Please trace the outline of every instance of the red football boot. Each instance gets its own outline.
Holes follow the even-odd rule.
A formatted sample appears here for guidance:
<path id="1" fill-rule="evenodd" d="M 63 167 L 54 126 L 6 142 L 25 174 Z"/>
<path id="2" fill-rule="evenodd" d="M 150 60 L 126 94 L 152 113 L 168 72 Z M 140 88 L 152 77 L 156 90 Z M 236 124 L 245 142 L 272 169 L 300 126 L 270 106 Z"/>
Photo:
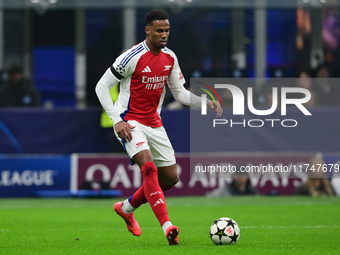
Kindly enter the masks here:
<path id="1" fill-rule="evenodd" d="M 169 226 L 166 231 L 166 237 L 169 243 L 169 245 L 178 245 L 179 243 L 179 228 L 173 225 L 171 226 Z"/>
<path id="2" fill-rule="evenodd" d="M 135 219 L 134 217 L 134 213 L 128 213 L 130 214 L 125 213 L 122 209 L 122 206 L 123 202 L 116 202 L 113 207 L 114 211 L 120 216 L 123 218 L 126 223 L 126 225 L 128 229 L 132 234 L 136 236 L 140 236 L 141 234 L 141 230 L 138 223 Z"/>

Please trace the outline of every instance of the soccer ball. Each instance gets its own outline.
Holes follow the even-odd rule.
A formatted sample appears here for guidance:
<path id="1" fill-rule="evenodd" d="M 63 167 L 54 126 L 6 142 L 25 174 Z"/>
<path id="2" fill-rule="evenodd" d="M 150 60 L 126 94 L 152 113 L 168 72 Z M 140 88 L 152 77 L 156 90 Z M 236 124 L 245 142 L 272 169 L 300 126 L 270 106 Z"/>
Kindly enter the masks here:
<path id="1" fill-rule="evenodd" d="M 218 219 L 213 222 L 210 228 L 210 237 L 213 243 L 217 245 L 231 244 L 235 244 L 239 238 L 240 234 L 240 229 L 238 225 L 233 219 L 225 217 L 223 217 Z"/>

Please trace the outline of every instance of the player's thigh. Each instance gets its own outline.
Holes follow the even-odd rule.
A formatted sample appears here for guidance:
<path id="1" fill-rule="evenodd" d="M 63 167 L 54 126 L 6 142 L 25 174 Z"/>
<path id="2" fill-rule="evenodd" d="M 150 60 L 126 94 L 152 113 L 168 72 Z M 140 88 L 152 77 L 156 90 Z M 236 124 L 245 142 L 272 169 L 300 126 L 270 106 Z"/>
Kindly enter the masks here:
<path id="1" fill-rule="evenodd" d="M 149 146 L 153 156 L 155 164 L 158 167 L 156 168 L 170 166 L 176 164 L 175 153 L 170 141 L 164 128 L 160 127 L 161 128 L 157 128 L 149 129 L 147 133 L 146 134 L 148 138 L 148 140 Z"/>
<path id="2" fill-rule="evenodd" d="M 134 121 L 128 121 L 131 125 L 135 127 L 136 128 L 130 129 L 132 136 L 132 140 L 130 141 L 125 142 L 123 139 L 119 138 L 119 137 L 115 130 L 114 131 L 115 134 L 117 138 L 121 143 L 131 159 L 133 159 L 135 155 L 143 151 L 147 150 L 149 155 L 151 155 L 150 148 L 148 143 L 148 139 L 144 132 L 143 127 L 138 122 Z M 141 154 L 145 155 L 145 152 Z M 152 156 L 151 159 L 152 161 Z"/>

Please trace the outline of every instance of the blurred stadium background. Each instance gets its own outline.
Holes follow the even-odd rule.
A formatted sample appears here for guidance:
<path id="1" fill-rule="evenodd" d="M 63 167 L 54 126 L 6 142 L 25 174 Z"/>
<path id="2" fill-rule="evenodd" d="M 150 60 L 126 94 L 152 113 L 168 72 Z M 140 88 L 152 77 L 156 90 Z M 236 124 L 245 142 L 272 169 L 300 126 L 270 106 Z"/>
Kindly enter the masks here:
<path id="1" fill-rule="evenodd" d="M 8 70 L 13 64 L 22 67 L 26 78 L 30 80 L 41 96 L 38 107 L 0 107 L 0 197 L 71 196 L 128 196 L 141 185 L 141 177 L 138 167 L 132 166 L 113 136 L 111 127 L 106 122 L 93 89 L 100 77 L 122 51 L 145 39 L 144 28 L 144 16 L 151 8 L 162 8 L 170 14 L 171 32 L 168 47 L 176 52 L 182 70 L 189 86 L 190 77 L 295 78 L 300 70 L 307 70 L 313 78 L 319 66 L 325 64 L 329 73 L 329 78 L 338 78 L 340 74 L 340 0 L 282 0 L 278 1 L 252 0 L 206 1 L 199 0 L 0 0 L 0 62 L 1 78 L 0 89 L 5 86 L 8 78 Z M 238 143 L 225 152 L 226 162 L 236 164 L 241 161 L 253 164 L 270 163 L 274 164 L 307 163 L 316 155 L 328 164 L 340 164 L 339 132 L 340 128 L 340 100 L 329 105 L 318 103 L 311 106 L 315 114 L 309 130 L 291 131 L 287 136 L 294 140 L 303 135 L 308 134 L 296 148 L 286 140 L 279 140 L 273 145 L 271 136 L 250 139 L 240 134 L 234 134 L 230 144 Z M 162 118 L 177 155 L 181 182 L 167 194 L 175 196 L 184 195 L 208 195 L 230 183 L 230 178 L 226 180 L 191 178 L 188 170 L 190 162 L 190 121 L 188 108 L 173 107 L 171 95 L 166 100 L 162 114 Z M 262 180 L 257 176 L 251 179 L 251 184 L 258 189 L 260 194 L 291 195 L 295 189 L 306 181 L 306 176 L 292 176 L 288 179 L 277 176 Z M 265 105 L 265 85 L 260 85 L 257 104 Z M 328 176 L 336 193 L 340 195 L 340 184 L 335 176 Z M 253 141 L 254 147 L 241 146 Z"/>

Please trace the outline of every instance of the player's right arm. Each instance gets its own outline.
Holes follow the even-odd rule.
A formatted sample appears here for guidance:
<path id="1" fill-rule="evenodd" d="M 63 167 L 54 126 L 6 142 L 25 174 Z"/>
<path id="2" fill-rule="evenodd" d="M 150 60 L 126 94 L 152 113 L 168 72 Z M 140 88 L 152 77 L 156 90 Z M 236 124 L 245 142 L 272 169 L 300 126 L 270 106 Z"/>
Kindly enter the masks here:
<path id="1" fill-rule="evenodd" d="M 110 90 L 119 83 L 121 76 L 117 73 L 113 67 L 109 67 L 103 75 L 98 82 L 96 86 L 95 91 L 100 102 L 103 108 L 106 112 L 112 121 L 116 132 L 120 138 L 126 141 L 131 141 L 132 137 L 130 130 L 133 126 L 126 122 L 122 120 L 118 111 L 114 107 L 112 99 L 110 95 Z M 119 75 L 119 78 L 115 77 Z"/>
<path id="2" fill-rule="evenodd" d="M 115 107 L 111 98 L 110 94 L 110 90 L 115 86 L 125 77 L 129 75 L 132 69 L 130 65 L 123 66 L 121 63 L 124 58 L 129 52 L 128 50 L 118 57 L 112 66 L 106 70 L 104 74 L 98 82 L 95 89 L 97 96 L 103 108 L 106 112 L 112 121 L 115 130 L 119 137 L 124 140 L 128 141 L 132 139 L 132 137 L 130 129 L 135 128 L 128 123 L 122 120 L 120 116 L 119 107 Z"/>
<path id="3" fill-rule="evenodd" d="M 106 70 L 106 71 L 100 79 L 97 84 L 95 88 L 95 91 L 100 102 L 103 108 L 106 112 L 112 121 L 114 125 L 119 122 L 122 121 L 121 117 L 119 116 L 119 112 L 115 111 L 112 99 L 110 95 L 110 89 L 111 89 L 119 83 L 120 79 L 119 79 L 112 73 L 111 69 L 112 67 Z"/>

